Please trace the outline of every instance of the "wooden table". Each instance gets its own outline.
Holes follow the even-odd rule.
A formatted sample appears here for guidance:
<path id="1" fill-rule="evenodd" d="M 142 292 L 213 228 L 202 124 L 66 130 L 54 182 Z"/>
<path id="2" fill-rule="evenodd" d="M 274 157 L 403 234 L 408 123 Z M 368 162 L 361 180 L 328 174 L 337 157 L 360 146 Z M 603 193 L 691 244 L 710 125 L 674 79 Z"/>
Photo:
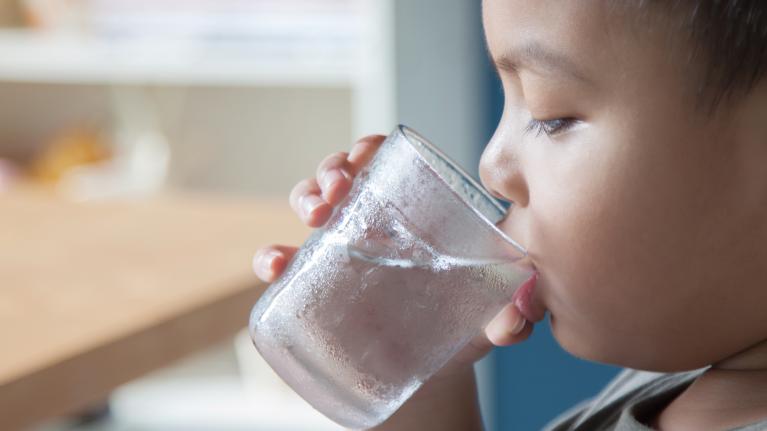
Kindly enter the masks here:
<path id="1" fill-rule="evenodd" d="M 289 209 L 287 198 L 264 201 L 212 197 L 165 196 L 144 200 L 103 202 L 83 204 L 68 202 L 34 190 L 0 193 L 0 430 L 13 430 L 53 417 L 78 411 L 104 399 L 117 386 L 224 339 L 247 325 L 249 311 L 265 286 L 251 273 L 251 257 L 258 247 L 271 243 L 301 244 L 310 232 Z"/>

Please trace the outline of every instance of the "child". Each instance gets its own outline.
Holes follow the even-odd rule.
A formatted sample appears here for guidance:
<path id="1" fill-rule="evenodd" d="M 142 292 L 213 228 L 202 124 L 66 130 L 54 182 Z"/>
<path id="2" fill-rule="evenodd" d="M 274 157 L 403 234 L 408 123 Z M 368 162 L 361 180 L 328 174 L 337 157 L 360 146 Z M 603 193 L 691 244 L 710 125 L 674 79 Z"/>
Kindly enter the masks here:
<path id="1" fill-rule="evenodd" d="M 506 305 L 480 336 L 421 388 L 380 430 L 481 430 L 471 364 L 495 345 L 507 345 L 527 339 L 534 323 L 549 311 L 553 335 L 566 350 L 580 358 L 627 367 L 599 396 L 552 422 L 552 430 L 767 430 L 767 83 L 763 78 L 767 64 L 767 2 L 756 0 L 580 0 L 484 0 L 483 17 L 488 47 L 503 84 L 506 105 L 500 122 L 480 161 L 480 180 L 497 197 L 514 203 L 508 216 L 497 225 L 528 249 L 539 275 L 532 299 Z M 383 137 L 362 138 L 349 153 L 332 154 L 320 164 L 316 177 L 300 182 L 290 194 L 290 205 L 309 226 L 320 227 L 350 187 L 351 179 L 375 152 Z M 273 246 L 258 251 L 254 262 L 256 273 L 267 282 L 275 279 L 295 252 L 295 247 Z"/>

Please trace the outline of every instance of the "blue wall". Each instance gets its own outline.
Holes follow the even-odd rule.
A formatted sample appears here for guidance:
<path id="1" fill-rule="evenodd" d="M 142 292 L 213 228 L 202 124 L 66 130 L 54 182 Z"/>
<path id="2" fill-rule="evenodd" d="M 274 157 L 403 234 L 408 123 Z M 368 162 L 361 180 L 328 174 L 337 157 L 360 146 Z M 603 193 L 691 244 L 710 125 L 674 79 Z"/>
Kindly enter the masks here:
<path id="1" fill-rule="evenodd" d="M 538 430 L 556 416 L 578 402 L 595 394 L 617 373 L 617 368 L 582 361 L 563 351 L 552 337 L 548 320 L 537 325 L 531 338 L 519 345 L 496 349 L 491 355 L 494 366 L 495 400 L 496 417 L 490 422 L 495 424 L 495 431 L 519 431 Z M 484 90 L 488 105 L 483 111 L 488 112 L 485 136 L 489 139 L 501 115 L 503 100 L 500 84 L 488 61 Z"/>
<path id="2" fill-rule="evenodd" d="M 552 337 L 547 319 L 537 325 L 531 338 L 521 344 L 497 349 L 493 352 L 495 365 L 496 413 L 495 423 L 498 430 L 538 430 L 553 418 L 578 402 L 595 394 L 617 373 L 617 368 L 600 365 L 580 360 L 563 351 Z"/>

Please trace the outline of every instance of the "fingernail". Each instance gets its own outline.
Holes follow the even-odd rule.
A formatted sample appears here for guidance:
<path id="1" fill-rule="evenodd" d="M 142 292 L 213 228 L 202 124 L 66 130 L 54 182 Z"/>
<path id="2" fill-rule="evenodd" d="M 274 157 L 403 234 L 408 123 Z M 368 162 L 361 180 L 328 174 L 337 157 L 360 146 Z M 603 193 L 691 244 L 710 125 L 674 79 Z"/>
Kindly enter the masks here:
<path id="1" fill-rule="evenodd" d="M 338 169 L 332 169 L 324 174 L 321 180 L 322 181 L 321 186 L 324 194 L 330 189 L 332 185 L 347 177 Z"/>
<path id="2" fill-rule="evenodd" d="M 262 264 L 262 268 L 264 272 L 269 273 L 273 272 L 272 266 L 273 268 L 274 261 L 278 258 L 282 256 L 281 252 L 274 250 L 266 252 L 261 260 Z"/>
<path id="3" fill-rule="evenodd" d="M 272 266 L 273 262 L 276 257 L 281 256 L 280 252 L 273 250 L 262 253 L 258 253 L 254 256 L 253 263 L 253 271 L 257 274 L 266 274 L 272 271 Z"/>
<path id="4" fill-rule="evenodd" d="M 307 195 L 301 196 L 300 206 L 305 215 L 309 216 L 316 208 L 324 203 L 324 200 L 318 196 L 311 194 Z"/>
<path id="5" fill-rule="evenodd" d="M 527 322 L 525 318 L 524 317 L 520 317 L 520 318 L 516 325 L 512 330 L 511 333 L 514 335 L 519 334 L 524 328 Z"/>

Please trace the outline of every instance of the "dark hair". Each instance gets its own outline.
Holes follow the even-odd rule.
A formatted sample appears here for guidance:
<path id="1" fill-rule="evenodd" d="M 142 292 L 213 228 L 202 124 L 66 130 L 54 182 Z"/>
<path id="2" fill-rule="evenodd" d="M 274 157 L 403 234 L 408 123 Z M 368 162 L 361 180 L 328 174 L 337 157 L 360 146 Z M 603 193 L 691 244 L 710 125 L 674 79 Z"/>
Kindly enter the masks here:
<path id="1" fill-rule="evenodd" d="M 693 50 L 689 59 L 701 67 L 696 92 L 699 104 L 713 111 L 723 101 L 740 98 L 749 93 L 767 73 L 767 0 L 639 0 L 639 5 L 651 5 L 664 9 L 675 18 L 681 18 L 680 22 L 690 37 Z"/>

